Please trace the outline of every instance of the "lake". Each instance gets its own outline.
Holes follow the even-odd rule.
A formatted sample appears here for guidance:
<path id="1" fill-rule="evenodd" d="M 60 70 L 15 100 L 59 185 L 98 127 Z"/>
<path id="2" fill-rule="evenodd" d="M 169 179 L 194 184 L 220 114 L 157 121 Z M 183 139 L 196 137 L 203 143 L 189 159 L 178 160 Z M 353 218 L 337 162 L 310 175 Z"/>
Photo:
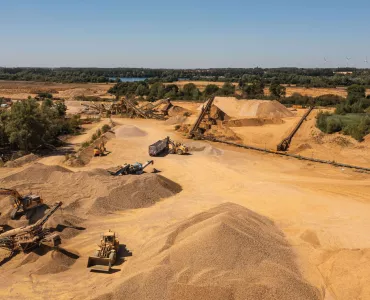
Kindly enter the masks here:
<path id="1" fill-rule="evenodd" d="M 147 79 L 147 78 L 130 77 L 121 77 L 120 80 L 122 82 L 132 82 L 143 81 Z M 110 77 L 109 80 L 111 80 L 115 81 L 116 79 L 116 77 Z"/>

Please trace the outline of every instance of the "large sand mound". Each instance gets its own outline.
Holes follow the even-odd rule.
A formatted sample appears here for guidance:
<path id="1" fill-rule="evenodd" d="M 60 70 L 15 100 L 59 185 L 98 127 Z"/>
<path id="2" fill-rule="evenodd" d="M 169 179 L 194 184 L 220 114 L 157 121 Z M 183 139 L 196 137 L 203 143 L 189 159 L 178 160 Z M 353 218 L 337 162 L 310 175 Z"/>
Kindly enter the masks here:
<path id="1" fill-rule="evenodd" d="M 272 221 L 238 205 L 227 203 L 171 226 L 163 231 L 142 247 L 141 253 L 136 253 L 133 259 L 122 274 L 122 281 L 112 293 L 105 295 L 98 299 L 165 299 L 190 300 L 261 299 L 311 299 L 324 299 L 319 290 L 303 279 L 295 263 L 295 256 L 283 233 L 276 227 Z"/>
<path id="2" fill-rule="evenodd" d="M 118 210 L 131 209 L 145 207 L 152 205 L 157 201 L 164 198 L 172 196 L 181 191 L 181 187 L 174 182 L 158 174 L 149 174 L 121 176 L 112 176 L 105 170 L 101 169 L 79 172 L 73 172 L 58 166 L 47 166 L 40 164 L 36 164 L 18 173 L 9 176 L 0 181 L 2 186 L 11 187 L 16 187 L 20 192 L 25 194 L 30 190 L 36 194 L 40 194 L 44 200 L 46 204 L 50 205 L 57 201 L 63 201 L 64 216 L 70 214 L 82 218 L 89 214 L 107 214 Z M 9 204 L 5 203 L 0 203 L 0 209 Z M 76 224 L 75 219 L 71 223 Z"/>
<path id="3" fill-rule="evenodd" d="M 235 118 L 243 118 L 247 117 L 256 118 L 277 118 L 290 117 L 295 115 L 290 111 L 283 105 L 277 101 L 261 100 L 238 100 L 234 97 L 216 97 L 213 103 L 216 106 L 230 117 Z"/>
<path id="4" fill-rule="evenodd" d="M 120 138 L 137 137 L 146 136 L 147 134 L 146 132 L 137 127 L 133 125 L 122 125 L 115 130 L 116 138 Z"/>

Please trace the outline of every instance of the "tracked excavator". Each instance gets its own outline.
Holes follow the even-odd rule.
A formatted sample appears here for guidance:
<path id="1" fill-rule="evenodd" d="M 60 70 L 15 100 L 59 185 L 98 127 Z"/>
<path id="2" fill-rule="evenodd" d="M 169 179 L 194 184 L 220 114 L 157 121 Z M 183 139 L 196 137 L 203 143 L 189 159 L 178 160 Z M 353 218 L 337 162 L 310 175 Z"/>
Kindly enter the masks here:
<path id="1" fill-rule="evenodd" d="M 61 240 L 60 236 L 56 233 L 51 233 L 49 229 L 43 228 L 46 222 L 61 206 L 63 202 L 56 202 L 44 216 L 43 218 L 39 220 L 34 224 L 10 230 L 0 234 L 0 248 L 6 249 L 13 253 L 20 251 L 28 251 L 40 246 L 43 244 L 52 247 L 56 247 L 61 244 Z"/>
<path id="2" fill-rule="evenodd" d="M 14 202 L 14 207 L 10 215 L 11 219 L 15 219 L 24 214 L 26 214 L 29 219 L 37 208 L 43 205 L 43 200 L 39 197 L 41 196 L 30 194 L 31 195 L 22 196 L 14 189 L 0 188 L 0 195 L 10 195 Z"/>
<path id="3" fill-rule="evenodd" d="M 119 241 L 117 237 L 116 233 L 110 230 L 104 234 L 96 251 L 95 250 L 94 256 L 89 256 L 87 266 L 90 270 L 97 271 L 106 272 L 110 272 L 112 265 L 114 265 L 117 259 L 117 255 L 119 246 Z"/>

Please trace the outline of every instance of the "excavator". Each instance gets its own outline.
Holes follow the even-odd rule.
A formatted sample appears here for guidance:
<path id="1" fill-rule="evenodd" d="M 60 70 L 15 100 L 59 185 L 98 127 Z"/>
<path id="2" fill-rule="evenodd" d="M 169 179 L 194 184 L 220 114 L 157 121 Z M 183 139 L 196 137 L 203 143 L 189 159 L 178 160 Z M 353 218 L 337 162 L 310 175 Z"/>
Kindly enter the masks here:
<path id="1" fill-rule="evenodd" d="M 100 144 L 94 147 L 94 156 L 104 156 L 104 155 L 106 151 L 105 144 L 103 140 Z"/>
<path id="2" fill-rule="evenodd" d="M 36 209 L 44 204 L 42 199 L 37 195 L 30 194 L 25 196 L 21 196 L 18 192 L 18 191 L 14 189 L 0 188 L 0 195 L 10 195 L 14 202 L 14 207 L 10 215 L 11 219 L 13 220 L 19 217 L 24 214 L 26 214 L 27 218 L 30 218 Z"/>

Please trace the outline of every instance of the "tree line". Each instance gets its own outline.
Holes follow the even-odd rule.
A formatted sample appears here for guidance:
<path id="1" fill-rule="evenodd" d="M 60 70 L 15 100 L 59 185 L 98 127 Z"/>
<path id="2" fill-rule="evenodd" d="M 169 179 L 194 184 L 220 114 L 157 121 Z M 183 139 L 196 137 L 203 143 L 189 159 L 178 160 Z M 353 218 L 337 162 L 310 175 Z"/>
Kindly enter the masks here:
<path id="1" fill-rule="evenodd" d="M 41 102 L 31 98 L 28 99 L 14 103 L 9 110 L 0 110 L 0 148 L 5 147 L 11 148 L 15 150 L 22 150 L 28 152 L 50 145 L 57 145 L 61 142 L 57 138 L 60 134 L 75 133 L 79 130 L 80 120 L 78 116 L 74 116 L 70 118 L 65 117 L 67 108 L 62 101 L 53 102 L 51 99 L 45 99 Z"/>
<path id="2" fill-rule="evenodd" d="M 117 81 L 122 77 L 126 77 L 130 78 L 135 77 L 147 79 L 149 83 L 160 82 L 174 82 L 182 79 L 193 80 L 203 80 L 219 82 L 237 82 L 241 83 L 245 82 L 264 81 L 266 85 L 276 82 L 280 84 L 289 84 L 308 87 L 325 87 L 348 86 L 355 84 L 366 86 L 370 86 L 370 69 L 342 68 L 318 68 L 314 69 L 304 68 L 225 68 L 203 69 L 159 69 L 137 68 L 0 68 L 0 80 L 10 80 L 43 81 L 69 83 L 85 83 L 89 82 L 98 83 Z M 339 72 L 347 72 L 351 74 L 342 74 Z"/>
<path id="3" fill-rule="evenodd" d="M 334 113 L 324 112 L 320 112 L 317 117 L 316 126 L 322 131 L 329 134 L 337 132 L 340 132 L 346 135 L 349 135 L 359 141 L 363 140 L 364 136 L 370 133 L 370 98 L 366 96 L 366 90 L 363 86 L 353 85 L 347 89 L 348 94 L 346 99 L 337 104 Z"/>

